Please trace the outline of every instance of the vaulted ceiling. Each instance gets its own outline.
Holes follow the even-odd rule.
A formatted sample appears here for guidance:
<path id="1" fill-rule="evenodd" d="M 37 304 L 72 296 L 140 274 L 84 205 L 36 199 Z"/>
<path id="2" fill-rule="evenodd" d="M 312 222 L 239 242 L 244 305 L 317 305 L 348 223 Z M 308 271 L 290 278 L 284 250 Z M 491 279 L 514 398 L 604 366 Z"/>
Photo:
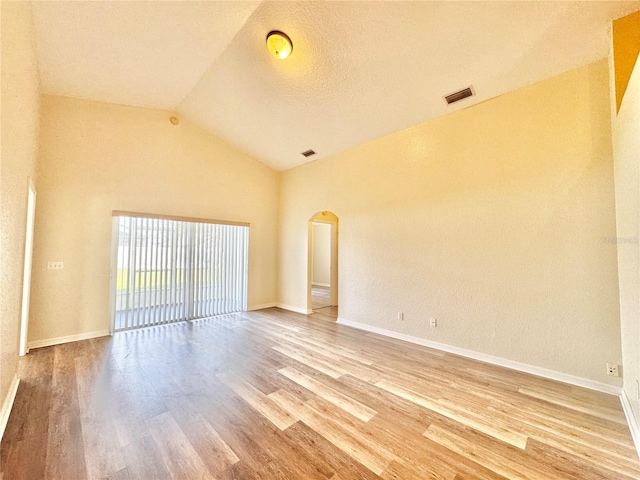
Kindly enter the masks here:
<path id="1" fill-rule="evenodd" d="M 608 56 L 610 21 L 640 9 L 640 1 L 545 1 L 401 2 L 169 1 L 55 1 L 34 3 L 33 12 L 43 93 L 174 111 L 277 170 L 285 170 L 485 100 Z M 292 55 L 283 61 L 268 55 L 264 39 L 270 30 L 283 30 L 295 44 Z M 476 95 L 448 107 L 443 96 L 472 84 Z M 311 148 L 318 153 L 307 159 L 300 153 Z"/>

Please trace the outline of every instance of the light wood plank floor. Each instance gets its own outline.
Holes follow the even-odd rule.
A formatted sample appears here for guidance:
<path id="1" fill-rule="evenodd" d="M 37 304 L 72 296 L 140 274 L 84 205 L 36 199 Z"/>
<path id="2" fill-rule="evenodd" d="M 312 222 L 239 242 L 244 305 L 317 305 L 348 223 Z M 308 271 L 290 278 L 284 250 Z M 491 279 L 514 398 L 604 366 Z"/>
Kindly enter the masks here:
<path id="1" fill-rule="evenodd" d="M 312 309 L 314 310 L 330 306 L 331 305 L 330 294 L 331 291 L 329 287 L 320 286 L 316 285 L 312 285 L 311 294 L 312 292 Z"/>
<path id="2" fill-rule="evenodd" d="M 22 381 L 0 450 L 2 480 L 32 479 L 330 479 L 334 480 L 365 479 L 639 479 L 640 466 L 618 398 L 508 370 L 277 309 L 259 311 L 119 333 L 109 337 L 38 349 L 20 361 Z"/>
<path id="3" fill-rule="evenodd" d="M 309 315 L 310 318 L 323 320 L 327 321 L 331 321 L 335 322 L 338 317 L 338 306 L 329 306 L 321 308 L 317 309 L 314 309 L 312 314 Z"/>

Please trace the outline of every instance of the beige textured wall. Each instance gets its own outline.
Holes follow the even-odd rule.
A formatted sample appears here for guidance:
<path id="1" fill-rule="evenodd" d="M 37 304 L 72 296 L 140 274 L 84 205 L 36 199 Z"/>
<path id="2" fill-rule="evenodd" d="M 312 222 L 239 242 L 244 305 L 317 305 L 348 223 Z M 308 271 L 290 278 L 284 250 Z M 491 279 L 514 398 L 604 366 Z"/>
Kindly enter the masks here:
<path id="1" fill-rule="evenodd" d="M 640 380 L 640 247 L 639 239 L 640 235 L 639 215 L 640 211 L 640 61 L 637 61 L 617 116 L 612 122 L 615 182 L 619 280 L 620 288 L 620 305 L 623 365 L 623 386 L 632 405 L 636 421 L 640 421 L 640 403 L 638 399 L 636 381 Z"/>
<path id="2" fill-rule="evenodd" d="M 42 101 L 42 126 L 35 236 L 30 341 L 35 341 L 108 329 L 111 216 L 112 210 L 121 210 L 250 222 L 248 306 L 271 303 L 276 301 L 278 196 L 279 178 L 277 173 L 185 120 L 176 127 L 169 122 L 170 112 L 121 106 L 45 95 Z M 64 261 L 64 270 L 46 270 L 47 261 Z"/>
<path id="3" fill-rule="evenodd" d="M 4 400 L 17 369 L 18 345 L 20 322 L 28 183 L 28 177 L 35 178 L 35 168 L 37 156 L 40 100 L 40 88 L 30 3 L 1 1 L 0 5 L 1 27 L 1 70 L 0 87 L 1 91 L 0 170 L 0 407 Z"/>
<path id="4" fill-rule="evenodd" d="M 331 224 L 313 222 L 313 235 L 312 248 L 313 252 L 312 263 L 312 283 L 315 284 L 327 286 L 331 283 L 330 273 L 331 261 Z"/>
<path id="5" fill-rule="evenodd" d="M 314 212 L 328 209 L 339 216 L 340 317 L 350 320 L 500 357 L 616 385 L 621 380 L 606 376 L 605 362 L 621 362 L 616 244 L 608 240 L 616 235 L 608 71 L 606 59 L 472 107 L 285 172 L 281 180 L 279 302 L 301 308 L 306 307 L 307 221 Z M 427 319 L 437 317 L 438 327 L 431 330 Z M 406 315 L 403 323 L 395 319 L 400 310 Z"/>

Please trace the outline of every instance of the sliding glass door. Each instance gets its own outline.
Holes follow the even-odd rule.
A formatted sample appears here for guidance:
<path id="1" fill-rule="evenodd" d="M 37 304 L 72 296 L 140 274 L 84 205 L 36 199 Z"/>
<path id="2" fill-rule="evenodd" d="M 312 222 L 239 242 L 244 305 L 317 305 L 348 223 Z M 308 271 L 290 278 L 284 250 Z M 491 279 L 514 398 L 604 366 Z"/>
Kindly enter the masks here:
<path id="1" fill-rule="evenodd" d="M 179 220 L 168 218 L 148 217 L 122 212 L 114 212 L 114 246 L 116 250 L 112 267 L 112 323 L 114 331 L 200 318 L 245 310 L 247 300 L 248 224 L 227 224 L 204 221 Z"/>

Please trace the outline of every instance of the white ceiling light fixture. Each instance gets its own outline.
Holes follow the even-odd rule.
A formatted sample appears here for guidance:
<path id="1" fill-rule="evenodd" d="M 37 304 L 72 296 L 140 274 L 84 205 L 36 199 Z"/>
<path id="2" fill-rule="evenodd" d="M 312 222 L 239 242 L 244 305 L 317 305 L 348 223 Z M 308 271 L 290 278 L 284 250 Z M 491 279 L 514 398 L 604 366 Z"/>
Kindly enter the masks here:
<path id="1" fill-rule="evenodd" d="M 266 39 L 267 48 L 273 56 L 279 59 L 285 59 L 290 55 L 293 49 L 293 45 L 291 39 L 284 33 L 280 31 L 270 31 Z"/>

